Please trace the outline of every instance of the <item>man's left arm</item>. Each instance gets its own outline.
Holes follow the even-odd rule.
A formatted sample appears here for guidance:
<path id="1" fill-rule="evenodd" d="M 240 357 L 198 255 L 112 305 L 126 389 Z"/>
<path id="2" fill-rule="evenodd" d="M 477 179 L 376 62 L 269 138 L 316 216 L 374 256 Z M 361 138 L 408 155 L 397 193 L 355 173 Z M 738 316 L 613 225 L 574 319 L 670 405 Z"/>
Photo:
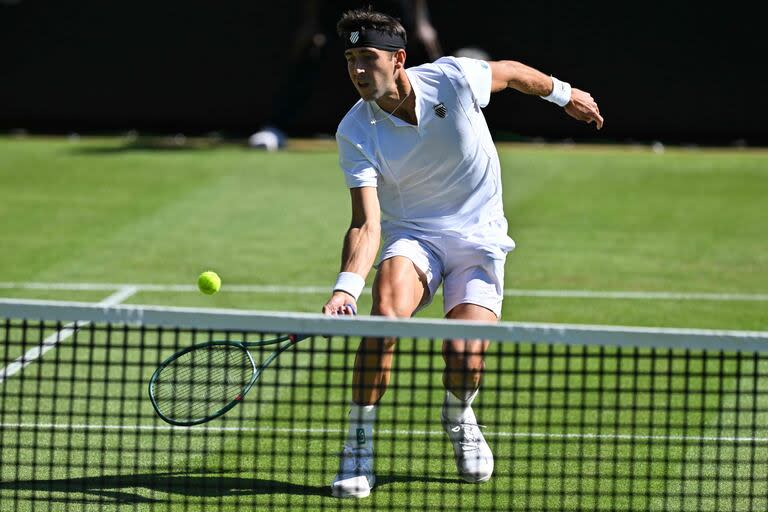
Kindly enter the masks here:
<path id="1" fill-rule="evenodd" d="M 492 76 L 491 92 L 498 92 L 507 88 L 511 88 L 530 95 L 536 95 L 562 106 L 571 117 L 589 123 L 595 122 L 597 129 L 602 128 L 604 120 L 595 101 L 588 92 L 573 88 L 568 84 L 547 75 L 531 67 L 516 61 L 491 61 L 490 64 Z"/>

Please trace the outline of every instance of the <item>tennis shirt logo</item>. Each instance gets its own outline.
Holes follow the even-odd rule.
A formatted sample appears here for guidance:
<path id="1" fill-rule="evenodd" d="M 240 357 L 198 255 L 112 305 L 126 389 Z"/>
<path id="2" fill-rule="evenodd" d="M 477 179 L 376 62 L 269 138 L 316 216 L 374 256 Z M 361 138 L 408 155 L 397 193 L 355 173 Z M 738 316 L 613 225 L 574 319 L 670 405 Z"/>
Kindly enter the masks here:
<path id="1" fill-rule="evenodd" d="M 356 433 L 357 441 L 358 445 L 364 445 L 366 442 L 366 434 L 364 429 L 362 428 L 358 428 L 356 429 Z"/>
<path id="2" fill-rule="evenodd" d="M 438 104 L 433 106 L 433 108 L 437 116 L 441 118 L 445 118 L 447 114 L 447 110 L 444 104 L 442 102 Z"/>
<path id="3" fill-rule="evenodd" d="M 359 31 L 354 31 L 350 33 L 350 42 L 354 44 L 358 42 L 359 38 Z"/>

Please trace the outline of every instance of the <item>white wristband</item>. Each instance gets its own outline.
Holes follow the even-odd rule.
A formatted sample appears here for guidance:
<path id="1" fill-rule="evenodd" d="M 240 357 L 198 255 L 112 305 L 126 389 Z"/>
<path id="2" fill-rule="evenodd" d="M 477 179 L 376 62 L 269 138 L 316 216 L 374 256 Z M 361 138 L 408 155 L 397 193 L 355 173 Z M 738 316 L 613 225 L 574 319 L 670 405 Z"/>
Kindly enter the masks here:
<path id="1" fill-rule="evenodd" d="M 333 291 L 342 291 L 354 297 L 356 301 L 357 301 L 365 285 L 365 279 L 359 275 L 353 272 L 339 272 Z"/>
<path id="2" fill-rule="evenodd" d="M 554 103 L 562 107 L 566 106 L 570 102 L 571 96 L 571 88 L 570 84 L 559 80 L 553 76 L 551 76 L 553 83 L 553 91 L 547 96 L 542 96 L 541 98 Z"/>

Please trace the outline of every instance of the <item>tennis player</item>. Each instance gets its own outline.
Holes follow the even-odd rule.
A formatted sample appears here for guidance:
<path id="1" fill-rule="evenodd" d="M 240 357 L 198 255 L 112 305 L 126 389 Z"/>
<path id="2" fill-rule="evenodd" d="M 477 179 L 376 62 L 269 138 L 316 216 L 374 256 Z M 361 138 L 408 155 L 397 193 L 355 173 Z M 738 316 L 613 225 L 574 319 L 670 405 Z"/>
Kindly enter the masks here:
<path id="1" fill-rule="evenodd" d="M 449 319 L 497 322 L 501 313 L 505 257 L 514 247 L 503 211 L 499 158 L 481 109 L 488 105 L 491 94 L 510 88 L 555 103 L 576 119 L 602 127 L 603 119 L 592 95 L 516 61 L 489 62 L 464 58 L 443 57 L 433 63 L 406 69 L 406 32 L 400 23 L 390 16 L 369 10 L 346 11 L 336 26 L 345 43 L 348 75 L 361 98 L 342 119 L 336 135 L 340 162 L 351 195 L 352 219 L 343 244 L 341 271 L 323 313 L 330 315 L 351 314 L 369 273 L 383 238 L 373 289 L 372 315 L 396 318 L 409 317 L 430 303 L 442 281 L 444 314 Z M 493 454 L 485 440 L 471 406 L 479 390 L 488 340 L 456 339 L 443 341 L 445 395 L 440 420 L 452 443 L 459 476 L 466 481 L 477 483 L 489 480 L 494 468 Z M 388 385 L 395 340 L 367 338 L 361 342 L 356 355 L 349 432 L 341 454 L 340 468 L 331 485 L 334 497 L 366 497 L 374 485 L 372 434 L 377 406 Z"/>

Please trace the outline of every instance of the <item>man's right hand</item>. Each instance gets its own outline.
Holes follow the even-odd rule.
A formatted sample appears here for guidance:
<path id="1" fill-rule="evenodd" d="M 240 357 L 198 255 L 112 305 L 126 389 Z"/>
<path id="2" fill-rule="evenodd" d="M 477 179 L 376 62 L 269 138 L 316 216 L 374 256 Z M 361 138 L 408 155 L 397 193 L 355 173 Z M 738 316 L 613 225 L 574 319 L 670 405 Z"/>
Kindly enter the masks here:
<path id="1" fill-rule="evenodd" d="M 353 296 L 341 291 L 336 291 L 322 308 L 322 313 L 330 316 L 347 315 L 355 315 L 357 311 L 357 303 Z"/>

